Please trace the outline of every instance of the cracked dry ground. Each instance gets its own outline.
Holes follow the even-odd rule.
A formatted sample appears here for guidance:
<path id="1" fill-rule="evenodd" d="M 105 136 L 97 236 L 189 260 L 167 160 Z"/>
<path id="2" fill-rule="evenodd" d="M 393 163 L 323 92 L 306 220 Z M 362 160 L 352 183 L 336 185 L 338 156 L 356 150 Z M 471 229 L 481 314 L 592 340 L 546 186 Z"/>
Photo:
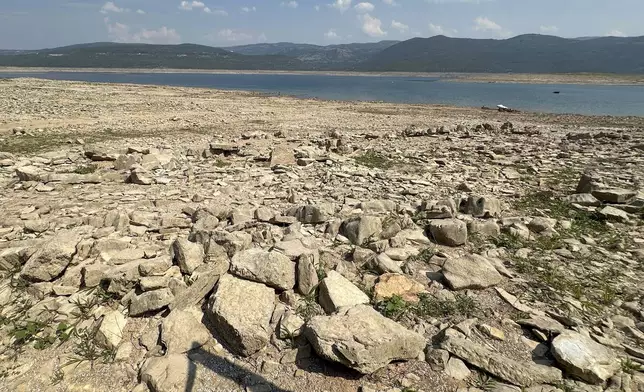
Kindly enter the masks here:
<path id="1" fill-rule="evenodd" d="M 509 113 L 437 106 L 317 101 L 188 88 L 96 84 L 20 79 L 0 82 L 0 390 L 27 391 L 625 391 L 644 391 L 644 229 L 643 223 L 644 118 Z"/>

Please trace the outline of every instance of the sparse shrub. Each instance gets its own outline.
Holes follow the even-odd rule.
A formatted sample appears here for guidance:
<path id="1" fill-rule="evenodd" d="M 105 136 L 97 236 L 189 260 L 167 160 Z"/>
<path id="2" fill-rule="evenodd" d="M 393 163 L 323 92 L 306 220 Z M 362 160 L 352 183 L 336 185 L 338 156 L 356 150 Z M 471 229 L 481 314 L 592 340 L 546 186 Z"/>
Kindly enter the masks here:
<path id="1" fill-rule="evenodd" d="M 395 162 L 392 160 L 377 152 L 373 151 L 368 151 L 363 154 L 356 157 L 354 159 L 357 163 L 370 168 L 377 168 L 385 170 L 389 169 L 395 166 Z"/>

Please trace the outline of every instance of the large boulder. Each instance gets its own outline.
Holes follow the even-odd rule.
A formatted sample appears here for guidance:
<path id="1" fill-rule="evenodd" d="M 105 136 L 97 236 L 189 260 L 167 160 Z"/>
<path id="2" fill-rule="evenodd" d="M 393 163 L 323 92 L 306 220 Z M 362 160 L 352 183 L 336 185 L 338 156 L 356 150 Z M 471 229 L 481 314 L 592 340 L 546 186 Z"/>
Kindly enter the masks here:
<path id="1" fill-rule="evenodd" d="M 354 244 L 360 246 L 370 239 L 377 238 L 382 231 L 382 223 L 379 217 L 372 216 L 359 216 L 344 221 L 341 226 L 340 233 L 349 239 Z"/>
<path id="2" fill-rule="evenodd" d="M 28 259 L 23 268 L 21 273 L 22 277 L 30 281 L 40 282 L 45 281 L 51 281 L 63 273 L 71 261 L 76 251 L 76 245 L 80 242 L 79 233 L 72 231 L 68 231 L 59 233 L 53 238 L 42 244 L 34 254 Z"/>
<path id="3" fill-rule="evenodd" d="M 368 304 L 370 301 L 368 296 L 346 278 L 337 272 L 332 270 L 328 273 L 326 278 L 322 280 L 319 286 L 319 303 L 327 313 L 332 313 L 336 311 L 341 307 L 352 306 L 360 304 Z"/>
<path id="4" fill-rule="evenodd" d="M 206 344 L 212 337 L 207 328 L 196 317 L 195 313 L 199 314 L 199 310 L 194 312 L 183 310 L 175 310 L 170 313 L 170 315 L 163 320 L 161 326 L 161 342 L 165 345 L 166 349 L 169 354 L 185 353 Z"/>
<path id="5" fill-rule="evenodd" d="M 430 221 L 429 226 L 429 231 L 435 242 L 439 244 L 454 247 L 462 245 L 467 242 L 467 224 L 461 220 L 455 219 L 440 219 Z"/>
<path id="6" fill-rule="evenodd" d="M 275 293 L 272 289 L 262 284 L 236 278 L 230 275 L 224 275 L 219 280 L 215 293 L 211 296 L 207 306 L 207 315 L 223 339 L 229 344 L 232 351 L 243 356 L 249 356 L 259 351 L 267 345 L 272 332 L 269 325 L 275 305 Z"/>
<path id="7" fill-rule="evenodd" d="M 183 274 L 191 275 L 199 266 L 203 264 L 205 256 L 204 252 L 204 248 L 202 244 L 191 242 L 184 238 L 179 238 L 172 244 L 172 250 L 173 258 Z"/>
<path id="8" fill-rule="evenodd" d="M 562 368 L 571 374 L 589 383 L 596 384 L 601 384 L 614 375 L 620 368 L 620 363 L 615 354 L 608 348 L 596 342 L 590 338 L 575 332 L 567 331 L 554 339 L 552 343 L 552 351 L 553 355 Z"/>
<path id="9" fill-rule="evenodd" d="M 483 256 L 472 254 L 463 256 L 459 258 L 448 258 L 443 265 L 442 273 L 449 286 L 454 290 L 471 289 L 482 289 L 496 285 L 502 282 L 502 277 L 495 267 L 493 263 Z"/>
<path id="10" fill-rule="evenodd" d="M 231 273 L 243 278 L 268 285 L 277 289 L 286 290 L 292 289 L 295 285 L 295 264 L 285 255 L 273 251 L 269 252 L 258 248 L 254 248 L 240 252 L 233 256 L 230 269 Z"/>
<path id="11" fill-rule="evenodd" d="M 505 356 L 497 351 L 493 351 L 486 347 L 456 334 L 447 334 L 446 339 L 440 343 L 440 347 L 453 355 L 474 366 L 500 379 L 522 387 L 529 387 L 536 384 L 555 384 L 562 380 L 562 373 L 559 369 L 549 366 L 539 365 L 531 361 L 523 362 L 516 361 Z"/>
<path id="12" fill-rule="evenodd" d="M 414 359 L 420 355 L 425 347 L 425 339 L 420 335 L 407 329 L 390 319 L 386 318 L 369 306 L 365 305 L 358 306 L 342 309 L 339 313 L 329 316 L 317 316 L 310 320 L 304 329 L 304 334 L 319 355 L 329 360 L 343 364 L 364 374 L 370 374 L 385 366 L 393 361 Z"/>

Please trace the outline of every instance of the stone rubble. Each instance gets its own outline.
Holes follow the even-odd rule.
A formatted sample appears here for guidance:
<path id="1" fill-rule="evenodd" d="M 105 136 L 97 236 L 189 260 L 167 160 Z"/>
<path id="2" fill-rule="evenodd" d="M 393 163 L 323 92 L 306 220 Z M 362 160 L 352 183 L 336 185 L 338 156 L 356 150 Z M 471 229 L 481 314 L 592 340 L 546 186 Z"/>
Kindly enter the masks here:
<path id="1" fill-rule="evenodd" d="M 103 85 L 19 79 L 0 82 L 0 170 L 0 390 L 39 390 L 183 391 L 191 384 L 194 390 L 255 391 L 543 391 L 638 392 L 644 390 L 644 245 L 644 156 L 642 119 L 503 113 L 465 109 L 373 103 L 340 103 L 184 88 Z"/>

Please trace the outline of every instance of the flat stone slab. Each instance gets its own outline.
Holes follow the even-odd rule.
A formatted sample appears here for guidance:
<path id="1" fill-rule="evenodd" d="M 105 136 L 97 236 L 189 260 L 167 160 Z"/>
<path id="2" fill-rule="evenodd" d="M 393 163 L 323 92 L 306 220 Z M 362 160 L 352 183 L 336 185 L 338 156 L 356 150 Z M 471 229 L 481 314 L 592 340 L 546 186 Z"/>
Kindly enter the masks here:
<path id="1" fill-rule="evenodd" d="M 553 355 L 559 364 L 569 373 L 591 384 L 601 384 L 614 375 L 620 368 L 620 363 L 615 354 L 608 348 L 596 342 L 590 338 L 575 332 L 570 331 L 556 337 L 552 343 L 552 351 Z"/>
<path id="2" fill-rule="evenodd" d="M 442 272 L 449 286 L 454 290 L 473 289 L 484 289 L 501 283 L 502 277 L 492 263 L 486 258 L 479 255 L 473 254 L 457 258 L 448 258 L 444 263 Z"/>
<path id="3" fill-rule="evenodd" d="M 497 377 L 512 384 L 523 387 L 529 387 L 533 385 L 550 383 L 555 384 L 562 380 L 562 373 L 559 369 L 549 366 L 539 365 L 533 362 L 519 362 L 506 357 L 497 351 L 493 351 L 479 344 L 464 338 L 449 336 L 441 343 L 441 347 L 464 361 Z"/>
<path id="4" fill-rule="evenodd" d="M 418 357 L 425 347 L 425 341 L 424 337 L 383 316 L 368 305 L 359 305 L 354 307 L 345 308 L 335 315 L 314 317 L 304 328 L 304 334 L 319 355 L 329 360 L 341 363 L 364 374 L 370 374 L 396 360 L 409 360 Z"/>

